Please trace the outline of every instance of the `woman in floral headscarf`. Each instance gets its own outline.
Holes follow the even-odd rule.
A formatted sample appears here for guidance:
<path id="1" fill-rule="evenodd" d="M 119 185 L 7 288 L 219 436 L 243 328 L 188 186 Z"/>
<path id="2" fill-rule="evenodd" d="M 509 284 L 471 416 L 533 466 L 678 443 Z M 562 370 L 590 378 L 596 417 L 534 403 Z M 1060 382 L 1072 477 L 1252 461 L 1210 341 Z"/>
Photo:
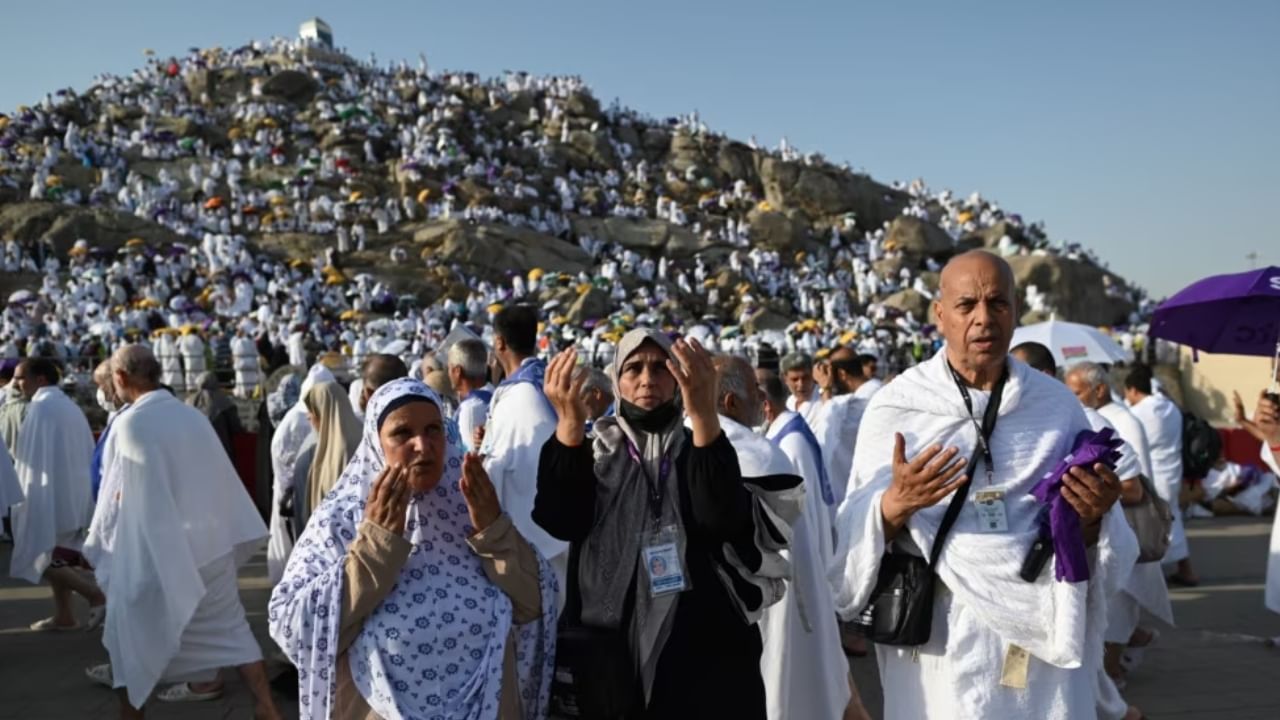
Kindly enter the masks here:
<path id="1" fill-rule="evenodd" d="M 555 638 L 555 589 L 551 568 L 521 536 L 499 506 L 496 494 L 477 455 L 465 455 L 454 424 L 442 415 L 438 397 L 419 381 L 403 378 L 382 386 L 368 402 L 363 440 L 331 495 L 317 508 L 289 560 L 283 581 L 274 589 L 269 610 L 271 635 L 299 669 L 299 705 L 303 718 L 453 718 L 510 720 L 545 716 Z"/>

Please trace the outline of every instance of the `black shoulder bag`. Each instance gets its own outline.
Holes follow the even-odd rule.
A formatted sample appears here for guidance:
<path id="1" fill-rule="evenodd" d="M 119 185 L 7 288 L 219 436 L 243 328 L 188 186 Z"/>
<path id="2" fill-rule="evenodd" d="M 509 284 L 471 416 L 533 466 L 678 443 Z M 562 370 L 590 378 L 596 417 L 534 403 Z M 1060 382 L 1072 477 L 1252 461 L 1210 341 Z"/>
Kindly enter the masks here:
<path id="1" fill-rule="evenodd" d="M 918 556 L 888 548 L 881 560 L 875 586 L 868 604 L 851 623 L 854 630 L 877 644 L 896 646 L 916 646 L 926 643 L 930 638 L 936 575 L 934 569 L 946 539 L 964 504 L 980 457 L 984 459 L 990 472 L 992 460 L 988 442 L 994 429 L 1008 373 L 1007 365 L 993 390 L 981 423 L 978 445 L 970 459 L 966 471 L 969 481 L 956 490 L 949 504 L 933 543 L 928 561 Z M 957 373 L 948 365 L 975 425 L 971 396 Z"/>

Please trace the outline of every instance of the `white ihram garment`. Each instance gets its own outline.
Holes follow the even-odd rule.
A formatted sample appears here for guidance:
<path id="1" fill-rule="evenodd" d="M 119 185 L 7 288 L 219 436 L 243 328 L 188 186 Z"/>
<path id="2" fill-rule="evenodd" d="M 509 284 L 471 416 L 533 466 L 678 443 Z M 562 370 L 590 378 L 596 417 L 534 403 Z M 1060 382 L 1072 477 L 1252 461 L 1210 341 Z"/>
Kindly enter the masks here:
<path id="1" fill-rule="evenodd" d="M 206 417 L 160 389 L 146 394 L 115 420 L 104 451 L 104 474 L 101 498 L 85 549 L 108 600 L 103 640 L 110 657 L 115 686 L 127 689 L 130 704 L 140 708 L 160 680 L 210 679 L 214 670 L 259 661 L 263 655 L 246 621 L 236 582 L 236 569 L 260 548 L 267 531 Z"/>
<path id="2" fill-rule="evenodd" d="M 765 643 L 761 661 L 761 672 L 766 686 L 767 708 L 769 720 L 787 720 L 791 718 L 835 719 L 841 717 L 850 699 L 847 664 L 841 644 L 826 569 L 833 554 L 830 510 L 822 500 L 818 466 L 821 460 L 799 433 L 790 433 L 779 441 L 777 449 L 790 465 L 773 469 L 769 473 L 794 473 L 804 478 L 805 496 L 802 511 L 795 523 L 788 555 L 792 566 L 792 577 L 784 600 L 765 610 L 759 624 Z M 770 424 L 766 437 L 771 441 L 796 414 L 787 411 Z M 767 474 L 748 471 L 744 454 L 739 451 L 739 462 L 744 475 Z M 729 436 L 736 450 L 739 446 L 735 436 Z"/>
<path id="3" fill-rule="evenodd" d="M 39 388 L 33 397 L 20 430 L 14 454 L 14 464 L 22 497 L 11 509 L 14 545 L 11 557 L 10 575 L 37 584 L 51 561 L 56 546 L 79 550 L 83 532 L 89 525 L 93 511 L 90 469 L 94 444 L 89 424 L 80 408 L 56 386 Z"/>
<path id="4" fill-rule="evenodd" d="M 1025 555 L 1038 533 L 1039 503 L 1028 494 L 1034 485 L 1069 453 L 1079 432 L 1090 428 L 1080 404 L 1063 384 L 1009 358 L 1010 375 L 991 442 L 994 462 L 992 488 L 1004 490 L 1009 531 L 982 534 L 972 498 L 962 509 L 940 555 L 937 571 L 941 586 L 934 603 L 931 640 L 916 648 L 876 647 L 888 718 L 1048 718 L 1065 720 L 1095 715 L 1107 598 L 1120 588 L 1137 556 L 1137 544 L 1118 506 L 1104 516 L 1097 545 L 1088 550 L 1091 580 L 1075 583 L 1059 582 L 1048 565 L 1033 584 L 1018 577 Z M 885 546 L 880 500 L 891 482 L 894 433 L 903 433 L 909 458 L 935 443 L 957 447 L 966 459 L 976 446 L 977 429 L 946 366 L 945 351 L 887 384 L 872 400 L 861 423 L 851 485 L 838 514 L 838 545 L 831 575 L 837 613 L 849 620 L 858 614 L 869 601 Z M 951 497 L 910 517 L 901 539 L 906 550 L 929 551 Z M 1025 689 L 1000 685 L 1003 660 L 1012 644 L 1030 653 Z M 975 416 L 981 418 L 990 394 L 972 391 Z M 980 466 L 971 492 L 987 489 L 986 472 Z"/>
<path id="5" fill-rule="evenodd" d="M 1152 394 L 1129 408 L 1142 425 L 1149 445 L 1152 468 L 1152 484 L 1157 494 L 1169 504 L 1173 515 L 1170 545 L 1163 562 L 1172 563 L 1189 557 L 1189 549 L 1179 503 L 1179 493 L 1183 478 L 1182 457 L 1182 439 L 1183 425 L 1181 412 L 1172 401 L 1162 395 Z"/>

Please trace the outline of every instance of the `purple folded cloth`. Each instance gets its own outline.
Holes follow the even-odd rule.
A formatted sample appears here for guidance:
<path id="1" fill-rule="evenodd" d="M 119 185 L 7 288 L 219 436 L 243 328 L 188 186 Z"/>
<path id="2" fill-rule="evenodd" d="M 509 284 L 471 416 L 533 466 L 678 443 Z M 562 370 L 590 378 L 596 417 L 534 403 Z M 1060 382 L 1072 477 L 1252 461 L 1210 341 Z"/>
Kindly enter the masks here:
<path id="1" fill-rule="evenodd" d="M 1121 456 L 1118 450 L 1123 443 L 1110 427 L 1097 432 L 1083 431 L 1077 435 L 1072 451 L 1034 486 L 1030 494 L 1047 506 L 1047 512 L 1040 513 L 1040 537 L 1051 540 L 1056 558 L 1055 575 L 1057 580 L 1071 582 L 1087 581 L 1090 577 L 1085 545 L 1078 513 L 1061 495 L 1062 479 L 1074 466 L 1090 469 L 1099 462 L 1113 469 Z"/>

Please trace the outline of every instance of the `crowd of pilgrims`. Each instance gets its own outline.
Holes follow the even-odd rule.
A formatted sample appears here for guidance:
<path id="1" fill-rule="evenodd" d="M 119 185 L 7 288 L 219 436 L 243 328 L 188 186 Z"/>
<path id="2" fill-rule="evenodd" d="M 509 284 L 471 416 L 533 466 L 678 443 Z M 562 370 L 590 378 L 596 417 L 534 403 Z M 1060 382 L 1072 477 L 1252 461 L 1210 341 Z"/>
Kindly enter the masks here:
<path id="1" fill-rule="evenodd" d="M 140 717 L 147 702 L 196 702 L 224 693 L 220 669 L 237 667 L 254 696 L 256 717 L 278 717 L 262 649 L 250 630 L 234 579 L 265 539 L 276 686 L 295 688 L 302 717 L 867 718 L 847 657 L 868 653 L 866 620 L 884 558 L 931 547 L 953 491 L 972 482 L 999 511 L 965 505 L 937 561 L 932 634 L 912 646 L 875 642 L 887 717 L 1140 717 L 1119 693 L 1158 632 L 1138 624 L 1142 612 L 1173 622 L 1162 561 L 1195 582 L 1176 500 L 1181 479 L 1181 413 L 1139 365 L 1113 390 L 1106 368 L 1084 362 L 1059 371 L 1046 347 L 1009 347 L 1016 304 L 1012 272 L 996 255 L 973 251 L 949 261 L 937 310 L 946 348 L 902 373 L 889 373 L 876 356 L 837 344 L 821 361 L 799 351 L 763 359 L 708 349 L 695 337 L 638 326 L 617 340 L 605 369 L 593 367 L 579 345 L 541 354 L 538 308 L 517 303 L 495 313 L 491 334 L 458 333 L 409 366 L 395 355 L 371 353 L 348 385 L 321 358 L 305 372 L 287 368 L 261 406 L 270 500 L 256 505 L 231 463 L 236 404 L 209 372 L 189 395 L 166 385 L 163 359 L 142 342 L 123 345 L 93 373 L 109 422 L 96 442 L 83 411 L 63 392 L 59 362 L 42 356 L 3 364 L 1 503 L 10 513 L 13 576 L 54 587 L 54 614 L 31 627 L 48 633 L 101 626 L 108 662 L 85 669 L 90 680 L 118 690 L 122 717 Z M 1174 499 L 1175 520 L 1167 553 L 1139 562 L 1139 543 L 1121 508 L 1151 492 Z M 1105 464 L 1070 466 L 1082 438 L 1105 428 L 1121 437 Z M 1030 494 L 1053 473 L 1063 473 L 1056 500 L 1077 518 L 1074 533 L 1041 523 L 1054 499 Z M 1025 551 L 1038 537 L 1054 544 L 1053 570 L 1022 578 Z M 1280 434 L 1280 407 L 1263 395 L 1249 424 L 1263 439 Z M 975 426 L 996 397 L 995 427 L 978 442 Z M 90 605 L 83 621 L 74 596 Z"/>
<path id="2" fill-rule="evenodd" d="M 939 264 L 907 255 L 887 239 L 886 230 L 848 212 L 811 229 L 822 250 L 790 257 L 754 244 L 749 213 L 769 206 L 760 189 L 706 167 L 651 160 L 635 140 L 654 129 L 710 146 L 723 142 L 696 114 L 658 122 L 615 104 L 600 111 L 580 78 L 511 72 L 497 79 L 430 70 L 426 64 L 359 62 L 302 41 L 277 39 L 228 50 L 192 50 L 186 57 L 154 58 L 131 74 L 100 76 L 84 94 L 64 89 L 0 119 L 0 188 L 21 199 L 122 210 L 187 238 L 181 242 L 130 241 L 119 248 L 76 242 L 68 252 L 45 237 L 9 237 L 0 251 L 0 268 L 39 274 L 39 287 L 10 296 L 0 326 L 0 355 L 69 357 L 83 373 L 126 342 L 150 341 L 166 368 L 166 384 L 188 392 L 204 369 L 246 372 L 236 394 L 252 394 L 259 355 L 269 370 L 323 350 L 343 353 L 352 373 L 371 352 L 419 358 L 461 322 L 487 326 L 501 305 L 526 300 L 540 305 L 544 349 L 579 341 L 596 366 L 608 364 L 607 349 L 634 325 L 669 328 L 697 336 L 716 350 L 752 354 L 760 343 L 813 355 L 840 342 L 904 368 L 933 353 L 941 340 L 932 324 L 882 302 L 904 288 L 932 297 L 936 289 L 926 278 Z M 412 223 L 440 219 L 525 227 L 575 243 L 592 259 L 590 269 L 576 274 L 523 268 L 479 276 L 430 254 L 410 259 L 408 242 L 370 243 Z M 927 219 L 955 239 L 996 227 L 1009 230 L 993 248 L 1001 254 L 1049 253 L 1101 264 L 1080 246 L 1050 246 L 1041 229 L 976 194 L 961 198 L 917 180 L 892 187 L 906 198 L 901 214 Z M 656 256 L 578 231 L 573 218 L 628 217 L 663 221 L 687 228 L 708 245 L 732 252 L 680 260 Z M 394 263 L 416 262 L 467 289 L 465 298 L 444 296 L 423 308 L 371 275 L 345 272 L 341 266 L 373 244 Z M 253 239 L 293 231 L 329 238 L 331 244 L 313 257 L 278 258 L 258 252 Z M 563 305 L 544 301 L 548 290 L 600 288 L 609 297 L 605 313 L 571 322 Z M 316 93 L 303 109 L 275 93 L 271 80 L 290 69 L 311 76 Z M 586 133 L 603 147 L 599 167 L 565 166 L 562 155 Z M 784 140 L 774 149 L 750 147 L 777 160 L 828 168 L 820 154 L 800 152 Z M 757 333 L 751 319 L 781 301 L 792 321 L 783 329 Z M 1052 313 L 1045 289 L 1023 288 L 1029 309 Z M 713 280 L 725 265 L 744 280 L 735 288 L 720 288 Z M 212 80 L 231 75 L 245 81 L 231 93 Z M 1137 329 L 1120 339 L 1141 345 Z"/>
<path id="3" fill-rule="evenodd" d="M 586 90 L 578 79 L 510 73 L 498 80 L 316 55 L 307 44 L 281 40 L 163 60 L 0 117 L 0 185 L 32 200 L 115 208 L 163 225 L 190 242 L 129 242 L 116 251 L 77 241 L 65 254 L 47 240 L 7 240 L 0 258 L 4 271 L 38 273 L 40 287 L 11 295 L 0 320 L 0 437 L 0 510 L 9 509 L 13 576 L 54 587 L 55 613 L 31 628 L 51 632 L 102 627 L 107 663 L 86 669 L 88 678 L 120 692 L 122 717 L 139 717 L 148 701 L 209 701 L 225 692 L 219 670 L 236 666 L 254 695 L 256 717 L 278 717 L 261 648 L 249 629 L 235 574 L 267 542 L 269 630 L 304 718 L 690 717 L 865 718 L 846 655 L 870 652 L 857 631 L 887 550 L 918 554 L 932 545 L 961 469 L 979 443 L 976 424 L 991 396 L 1003 397 L 984 463 L 1003 496 L 998 533 L 982 533 L 975 502 L 964 507 L 938 561 L 932 637 L 914 648 L 875 643 L 888 717 L 1138 717 L 1119 692 L 1157 632 L 1137 625 L 1141 610 L 1172 620 L 1161 562 L 1137 562 L 1136 541 L 1121 512 L 1141 473 L 1160 496 L 1177 495 L 1176 407 L 1138 369 L 1116 402 L 1104 368 L 1079 364 L 1057 378 L 1034 348 L 1006 361 L 1016 309 L 1053 310 L 1035 287 L 1016 288 L 1004 255 L 1047 252 L 1097 262 L 1079 247 L 1050 247 L 1039 230 L 981 197 L 931 191 L 922 181 L 894 185 L 910 198 L 901 212 L 933 221 L 954 239 L 1001 224 L 1018 229 L 987 252 L 879 270 L 903 252 L 851 214 L 825 228 L 826 250 L 791 259 L 753 244 L 746 214 L 764 203 L 752 188 L 649 162 L 624 139 L 658 123 L 615 105 L 585 126 L 577 114 Z M 534 269 L 483 280 L 425 254 L 423 268 L 450 272 L 469 292 L 419 307 L 367 273 L 348 278 L 342 263 L 403 224 L 430 218 L 523 226 L 579 244 L 594 264 L 576 276 Z M 1078 433 L 1110 424 L 1125 441 L 1122 463 L 1067 472 L 1058 492 L 1078 515 L 1086 579 L 1018 578 L 1024 550 L 1042 530 L 1032 485 L 1069 455 Z M 691 296 L 722 307 L 709 260 L 653 257 L 573 231 L 572 216 L 658 218 L 732 249 L 725 264 L 745 279 L 736 315 L 683 316 L 672 309 Z M 243 401 L 258 401 L 259 497 L 246 494 L 232 461 Z M 550 159 L 581 132 L 602 134 L 617 168 L 557 172 Z M 265 79 L 293 67 L 322 80 L 306 118 L 264 90 Z M 602 288 L 611 300 L 604 316 L 574 323 L 542 296 L 558 287 Z M 283 260 L 258 252 L 251 239 L 295 230 L 333 238 L 318 256 Z M 232 103 L 192 95 L 193 73 L 243 71 L 251 80 Z M 504 135 L 484 114 L 532 94 L 529 120 L 560 129 Z M 360 175 L 388 162 L 409 185 L 445 176 L 443 187 L 378 196 Z M 908 287 L 938 303 L 936 325 L 882 304 L 885 296 Z M 785 299 L 795 321 L 783 330 L 751 332 L 750 318 L 764 302 Z M 174 132 L 175 119 L 231 129 L 226 144 Z M 1262 399 L 1252 421 L 1262 437 L 1280 424 L 1280 409 Z M 97 386 L 98 439 L 72 389 Z M 699 139 L 712 136 L 695 113 L 660 125 Z M 1166 561 L 1191 574 L 1179 519 Z M 767 152 L 786 163 L 825 164 L 785 143 Z M 68 163 L 93 170 L 89 188 L 62 178 Z M 490 201 L 463 200 L 465 183 L 488 187 Z M 1138 325 L 1118 337 L 1136 350 L 1145 340 Z M 679 201 L 678 185 L 701 189 L 697 203 Z M 408 262 L 407 249 L 393 244 L 390 260 Z"/>

